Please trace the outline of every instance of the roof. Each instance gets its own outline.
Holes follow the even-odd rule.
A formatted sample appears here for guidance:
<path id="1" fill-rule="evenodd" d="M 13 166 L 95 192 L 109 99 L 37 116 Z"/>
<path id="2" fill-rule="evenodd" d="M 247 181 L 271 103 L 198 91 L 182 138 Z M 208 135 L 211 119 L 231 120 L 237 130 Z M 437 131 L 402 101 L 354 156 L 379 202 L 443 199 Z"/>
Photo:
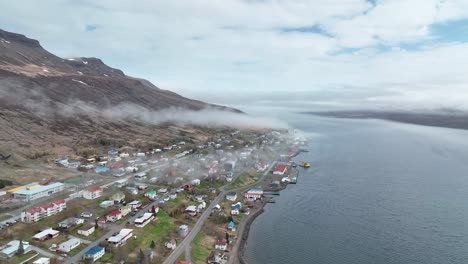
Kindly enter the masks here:
<path id="1" fill-rule="evenodd" d="M 91 192 L 93 192 L 102 191 L 102 187 L 98 186 L 93 186 L 95 187 L 91 187 L 87 189 L 86 190 L 86 191 Z"/>
<path id="2" fill-rule="evenodd" d="M 59 234 L 59 231 L 55 230 L 51 228 L 49 228 L 34 235 L 33 238 L 37 238 L 39 239 L 45 237 L 43 236 L 51 235 L 53 236 Z"/>
<path id="3" fill-rule="evenodd" d="M 54 188 L 62 187 L 65 184 L 61 183 L 50 183 L 52 184 L 41 186 L 43 185 L 39 185 L 31 186 L 26 189 L 21 189 L 14 192 L 14 194 L 29 195 L 47 191 Z"/>
<path id="4" fill-rule="evenodd" d="M 247 193 L 263 193 L 263 190 L 258 188 L 252 188 L 248 190 Z"/>
<path id="5" fill-rule="evenodd" d="M 231 209 L 240 209 L 241 207 L 241 203 L 239 202 L 235 204 L 233 204 L 231 205 Z"/>
<path id="6" fill-rule="evenodd" d="M 99 246 L 95 246 L 93 247 L 87 251 L 86 250 L 85 255 L 94 255 L 103 250 L 104 250 L 104 247 Z"/>
<path id="7" fill-rule="evenodd" d="M 226 240 L 224 239 L 220 239 L 222 240 L 216 240 L 215 245 L 221 245 L 222 246 L 227 244 Z"/>
<path id="8" fill-rule="evenodd" d="M 116 211 L 113 211 L 107 214 L 107 216 L 114 216 L 119 215 L 122 213 L 118 210 L 114 210 Z"/>
<path id="9" fill-rule="evenodd" d="M 196 211 L 197 210 L 196 206 L 192 205 L 189 206 L 184 210 L 189 211 Z"/>
<path id="10" fill-rule="evenodd" d="M 13 254 L 18 250 L 20 242 L 19 240 L 12 240 L 6 245 L 2 248 L 1 252 L 5 254 L 5 255 L 9 255 Z M 29 243 L 25 241 L 23 241 L 23 246 L 24 248 L 29 246 Z"/>
<path id="11" fill-rule="evenodd" d="M 64 199 L 58 199 L 58 200 L 35 207 L 31 208 L 25 211 L 28 213 L 33 214 L 39 212 L 41 212 L 42 209 L 52 208 L 54 205 L 58 205 L 61 204 L 66 203 Z"/>
<path id="12" fill-rule="evenodd" d="M 77 238 L 73 238 L 69 239 L 70 240 L 64 242 L 59 245 L 61 247 L 65 247 L 70 245 L 74 245 L 78 243 L 79 245 L 81 242 L 81 240 Z"/>
<path id="13" fill-rule="evenodd" d="M 284 172 L 287 168 L 287 165 L 285 164 L 279 164 L 275 166 L 274 171 Z"/>
<path id="14" fill-rule="evenodd" d="M 110 242 L 120 242 L 121 240 L 127 236 L 132 233 L 133 229 L 123 229 L 121 230 L 120 230 L 119 234 L 115 235 L 116 236 L 112 236 L 107 240 Z"/>
<path id="15" fill-rule="evenodd" d="M 225 195 L 228 196 L 235 196 L 238 194 L 235 192 L 231 192 L 233 191 L 229 192 Z"/>

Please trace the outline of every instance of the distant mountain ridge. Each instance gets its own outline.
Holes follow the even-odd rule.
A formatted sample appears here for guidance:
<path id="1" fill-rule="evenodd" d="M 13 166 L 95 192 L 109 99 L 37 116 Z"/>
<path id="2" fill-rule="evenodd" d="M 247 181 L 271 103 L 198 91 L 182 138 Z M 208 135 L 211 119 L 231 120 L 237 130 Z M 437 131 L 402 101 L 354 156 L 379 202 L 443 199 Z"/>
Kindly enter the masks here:
<path id="1" fill-rule="evenodd" d="M 122 104 L 130 104 L 154 111 L 170 108 L 197 110 L 208 108 L 238 112 L 237 110 L 186 98 L 173 92 L 161 89 L 146 80 L 136 78 L 125 75 L 123 71 L 108 66 L 97 58 L 83 58 L 63 59 L 45 50 L 38 41 L 19 34 L 0 30 L 0 152 L 15 152 L 32 155 L 40 150 L 53 153 L 68 153 L 79 146 L 93 143 L 103 139 L 118 142 L 122 145 L 128 144 L 142 146 L 156 144 L 182 136 L 191 138 L 196 141 L 210 136 L 212 129 L 196 127 L 182 127 L 171 124 L 153 126 L 136 121 L 107 119 L 99 116 L 88 115 L 82 111 L 72 112 L 79 107 L 88 108 L 97 113 L 102 109 L 118 106 Z"/>

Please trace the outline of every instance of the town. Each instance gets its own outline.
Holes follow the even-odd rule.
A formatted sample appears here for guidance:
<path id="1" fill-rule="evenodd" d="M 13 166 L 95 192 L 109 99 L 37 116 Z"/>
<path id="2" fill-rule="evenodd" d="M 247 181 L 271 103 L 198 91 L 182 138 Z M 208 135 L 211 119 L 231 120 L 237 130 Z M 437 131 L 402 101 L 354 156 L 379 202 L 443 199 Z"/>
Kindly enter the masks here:
<path id="1" fill-rule="evenodd" d="M 151 149 L 110 148 L 103 150 L 101 155 L 90 156 L 82 158 L 56 157 L 53 166 L 77 172 L 76 176 L 48 182 L 6 186 L 0 193 L 1 204 L 18 204 L 9 211 L 1 213 L 0 234 L 0 263 L 178 263 L 238 263 L 242 261 L 243 247 L 250 223 L 261 212 L 265 203 L 274 203 L 274 196 L 289 184 L 297 183 L 299 171 L 292 159 L 300 152 L 305 141 L 290 131 L 233 131 L 199 145 L 185 140 Z"/>

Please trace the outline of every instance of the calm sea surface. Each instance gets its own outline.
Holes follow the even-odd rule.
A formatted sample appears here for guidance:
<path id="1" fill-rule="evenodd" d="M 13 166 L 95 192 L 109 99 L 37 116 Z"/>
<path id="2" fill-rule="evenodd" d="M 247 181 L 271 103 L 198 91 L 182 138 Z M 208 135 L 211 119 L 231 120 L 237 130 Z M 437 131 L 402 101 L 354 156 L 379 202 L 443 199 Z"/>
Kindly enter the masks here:
<path id="1" fill-rule="evenodd" d="M 246 256 L 249 264 L 318 263 L 363 263 L 468 263 L 468 131 L 411 125 L 373 120 L 330 119 L 304 115 L 297 115 L 289 119 L 292 124 L 308 133 L 311 139 L 308 152 L 296 157 L 296 161 L 311 161 L 312 167 L 302 172 L 297 185 L 291 185 L 276 199 L 276 203 L 267 205 L 265 212 L 254 221 L 247 244 Z"/>

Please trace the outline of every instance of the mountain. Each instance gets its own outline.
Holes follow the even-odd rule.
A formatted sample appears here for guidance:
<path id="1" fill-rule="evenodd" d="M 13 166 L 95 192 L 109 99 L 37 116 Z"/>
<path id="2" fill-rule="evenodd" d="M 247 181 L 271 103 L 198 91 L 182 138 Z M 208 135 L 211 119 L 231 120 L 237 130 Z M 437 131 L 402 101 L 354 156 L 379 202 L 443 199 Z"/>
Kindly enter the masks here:
<path id="1" fill-rule="evenodd" d="M 229 111 L 237 110 L 189 99 L 170 91 L 160 89 L 148 81 L 125 75 L 123 71 L 108 66 L 97 58 L 83 58 L 64 59 L 54 55 L 43 48 L 38 41 L 18 34 L 0 30 L 0 154 L 14 153 L 17 157 L 30 158 L 50 155 L 84 155 L 92 151 L 94 147 L 104 146 L 145 148 L 182 138 L 196 142 L 206 139 L 221 131 L 204 127 L 184 126 L 168 123 L 155 125 L 147 124 L 136 118 L 112 118 L 112 111 L 129 111 L 128 105 L 135 111 L 156 111 L 169 108 L 188 109 L 196 111 L 208 108 Z"/>

